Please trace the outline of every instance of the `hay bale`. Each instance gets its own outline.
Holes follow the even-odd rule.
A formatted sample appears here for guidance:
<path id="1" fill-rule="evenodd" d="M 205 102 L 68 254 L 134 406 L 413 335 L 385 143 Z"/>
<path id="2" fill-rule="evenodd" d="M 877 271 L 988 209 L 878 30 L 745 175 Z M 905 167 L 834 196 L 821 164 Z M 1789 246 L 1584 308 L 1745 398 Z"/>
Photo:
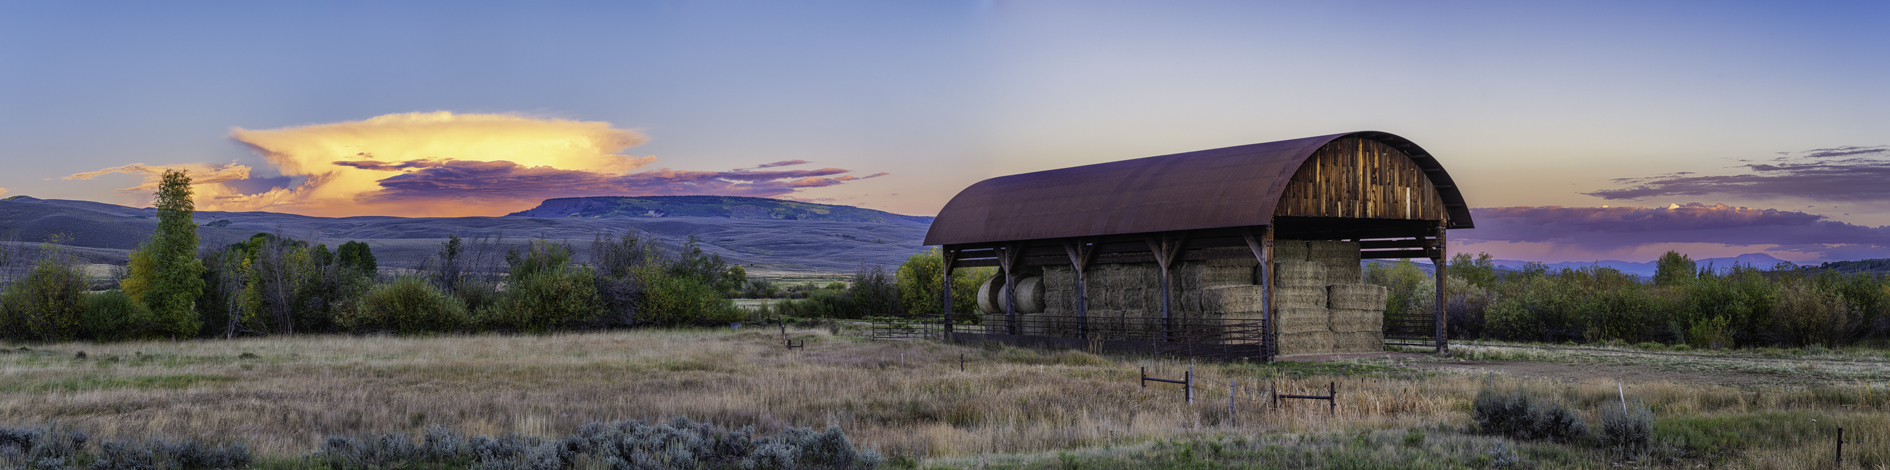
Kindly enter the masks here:
<path id="1" fill-rule="evenodd" d="M 1277 286 L 1273 289 L 1275 296 L 1273 303 L 1274 308 L 1285 308 L 1308 307 L 1323 308 L 1328 305 L 1327 291 L 1326 287 L 1283 287 Z"/>
<path id="2" fill-rule="evenodd" d="M 1262 286 L 1224 286 L 1204 289 L 1200 290 L 1203 303 L 1209 305 L 1220 314 L 1234 313 L 1261 312 L 1263 290 Z"/>
<path id="3" fill-rule="evenodd" d="M 1314 240 L 1307 242 L 1308 259 L 1323 258 L 1341 258 L 1349 256 L 1355 259 L 1359 257 L 1360 243 L 1337 240 Z"/>
<path id="4" fill-rule="evenodd" d="M 990 277 L 980 286 L 976 297 L 979 310 L 986 314 L 1000 314 L 1005 313 L 1000 295 L 1001 293 L 1002 275 Z"/>
<path id="5" fill-rule="evenodd" d="M 1335 283 L 1345 283 L 1350 284 L 1363 282 L 1363 269 L 1357 260 L 1331 259 L 1321 259 L 1316 261 L 1326 268 L 1328 282 Z"/>
<path id="6" fill-rule="evenodd" d="M 1273 250 L 1273 262 L 1304 261 L 1308 261 L 1308 245 L 1306 241 L 1300 240 L 1275 240 Z"/>
<path id="7" fill-rule="evenodd" d="M 1256 267 L 1260 264 L 1257 259 L 1251 257 L 1251 251 L 1244 248 L 1234 248 L 1243 256 L 1235 258 L 1226 258 L 1210 259 L 1201 261 L 1202 265 L 1217 267 L 1246 267 L 1251 268 Z"/>
<path id="8" fill-rule="evenodd" d="M 1275 316 L 1278 326 L 1278 331 L 1283 334 L 1322 331 L 1331 332 L 1328 308 L 1303 308 L 1279 308 L 1275 310 Z"/>
<path id="9" fill-rule="evenodd" d="M 1274 271 L 1275 276 L 1274 287 L 1322 287 L 1327 285 L 1325 267 L 1317 263 L 1298 261 L 1276 263 Z"/>
<path id="10" fill-rule="evenodd" d="M 1361 257 L 1359 244 L 1355 242 L 1335 241 L 1313 241 L 1308 244 L 1309 248 L 1308 261 L 1318 263 L 1326 268 L 1328 283 L 1360 283 L 1362 278 Z"/>
<path id="11" fill-rule="evenodd" d="M 1314 332 L 1290 333 L 1283 333 L 1278 336 L 1278 351 L 1280 355 L 1323 354 L 1333 351 L 1334 341 L 1333 333 L 1326 331 L 1312 331 Z"/>
<path id="12" fill-rule="evenodd" d="M 1014 301 L 1017 313 L 1040 313 L 1044 311 L 1045 305 L 1043 279 L 1039 275 L 1020 279 L 1015 290 L 1016 294 Z"/>
<path id="13" fill-rule="evenodd" d="M 1197 266 L 1189 278 L 1190 284 L 1203 288 L 1212 287 L 1249 285 L 1255 285 L 1257 279 L 1255 266 Z"/>
<path id="14" fill-rule="evenodd" d="M 1383 310 L 1361 309 L 1346 309 L 1332 308 L 1330 312 L 1329 329 L 1334 332 L 1339 333 L 1368 332 L 1382 332 L 1383 326 Z"/>
<path id="15" fill-rule="evenodd" d="M 1064 311 L 1073 312 L 1075 308 L 1076 296 L 1075 274 L 1072 268 L 1065 266 L 1049 266 L 1044 269 L 1042 279 L 1043 295 L 1046 313 L 1053 308 Z"/>
<path id="16" fill-rule="evenodd" d="M 1380 311 L 1385 309 L 1388 292 L 1385 287 L 1371 284 L 1334 284 L 1327 287 L 1328 292 L 1329 306 L 1336 309 L 1376 309 Z"/>
<path id="17" fill-rule="evenodd" d="M 1353 332 L 1351 333 L 1333 333 L 1333 352 L 1380 352 L 1384 350 L 1384 344 L 1382 332 Z"/>

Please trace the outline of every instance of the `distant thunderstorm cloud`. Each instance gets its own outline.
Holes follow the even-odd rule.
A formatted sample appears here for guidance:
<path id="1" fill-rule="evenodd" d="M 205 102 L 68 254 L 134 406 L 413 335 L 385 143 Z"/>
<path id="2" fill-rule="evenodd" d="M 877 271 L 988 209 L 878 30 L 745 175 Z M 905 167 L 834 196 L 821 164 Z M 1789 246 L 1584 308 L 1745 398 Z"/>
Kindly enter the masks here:
<path id="1" fill-rule="evenodd" d="M 85 179 L 110 172 L 144 175 L 144 184 L 121 191 L 148 194 L 165 168 L 189 169 L 198 190 L 197 200 L 200 210 L 260 210 L 322 216 L 386 215 L 401 216 L 456 216 L 497 215 L 529 208 L 546 198 L 579 196 L 712 194 L 772 197 L 788 195 L 798 190 L 884 175 L 850 176 L 849 170 L 833 168 L 810 170 L 759 170 L 808 163 L 799 159 L 769 163 L 753 169 L 718 171 L 637 170 L 657 162 L 657 157 L 628 155 L 624 151 L 648 140 L 637 131 L 613 128 L 609 123 L 539 118 L 508 114 L 461 114 L 435 112 L 384 115 L 357 121 L 263 130 L 232 129 L 230 138 L 257 153 L 278 173 L 300 183 L 249 193 L 230 183 L 249 178 L 250 168 L 242 165 L 193 165 L 158 167 L 136 164 L 71 175 L 67 179 Z"/>

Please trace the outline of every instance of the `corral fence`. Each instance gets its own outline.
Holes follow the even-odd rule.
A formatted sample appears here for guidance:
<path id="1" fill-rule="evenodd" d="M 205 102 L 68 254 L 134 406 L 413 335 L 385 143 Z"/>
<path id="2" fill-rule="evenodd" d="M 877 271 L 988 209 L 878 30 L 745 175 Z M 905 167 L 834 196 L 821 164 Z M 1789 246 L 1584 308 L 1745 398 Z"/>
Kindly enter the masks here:
<path id="1" fill-rule="evenodd" d="M 1275 346 L 1266 336 L 1267 326 L 1264 321 L 1232 321 L 1221 319 L 1179 318 L 1165 320 L 1158 318 L 1086 317 L 1071 315 L 1020 314 L 1011 316 L 985 315 L 980 323 L 966 324 L 961 316 L 948 333 L 942 316 L 868 317 L 870 339 L 881 340 L 931 339 L 965 342 L 989 341 L 1022 346 L 1061 347 L 1082 350 L 1157 354 L 1163 356 L 1217 360 L 1263 360 L 1273 356 Z"/>

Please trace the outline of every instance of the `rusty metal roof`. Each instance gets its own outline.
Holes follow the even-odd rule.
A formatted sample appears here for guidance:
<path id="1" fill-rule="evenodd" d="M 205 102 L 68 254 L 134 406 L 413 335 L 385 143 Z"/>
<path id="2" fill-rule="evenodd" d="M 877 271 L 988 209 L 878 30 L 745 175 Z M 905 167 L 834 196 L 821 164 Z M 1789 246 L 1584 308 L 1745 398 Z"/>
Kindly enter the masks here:
<path id="1" fill-rule="evenodd" d="M 926 236 L 925 245 L 962 244 L 1269 225 L 1281 194 L 1299 167 L 1322 146 L 1338 138 L 1355 137 L 1378 141 L 1402 150 L 1424 169 L 1437 189 L 1450 215 L 1449 228 L 1473 228 L 1471 217 L 1460 192 L 1433 156 L 1405 138 L 1384 132 L 1364 131 L 1313 137 L 1103 163 L 992 178 L 976 183 L 957 194 L 939 213 Z"/>

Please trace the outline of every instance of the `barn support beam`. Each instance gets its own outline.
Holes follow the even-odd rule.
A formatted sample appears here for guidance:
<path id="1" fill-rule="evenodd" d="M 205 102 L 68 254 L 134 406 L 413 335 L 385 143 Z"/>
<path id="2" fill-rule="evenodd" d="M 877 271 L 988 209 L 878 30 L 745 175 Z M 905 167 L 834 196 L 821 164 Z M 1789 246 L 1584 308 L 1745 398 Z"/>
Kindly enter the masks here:
<path id="1" fill-rule="evenodd" d="M 1186 241 L 1186 234 L 1165 233 L 1158 236 L 1145 237 L 1145 241 L 1154 255 L 1161 272 L 1161 316 L 1162 330 L 1159 342 L 1167 342 L 1173 329 L 1172 300 L 1172 267 Z"/>
<path id="2" fill-rule="evenodd" d="M 1011 243 L 1001 248 L 999 255 L 1000 267 L 1003 271 L 1005 282 L 1003 291 L 1007 333 L 1011 335 L 1019 334 L 1019 323 L 1016 313 L 1016 270 L 1019 266 L 1024 247 L 1023 243 Z"/>
<path id="3" fill-rule="evenodd" d="M 1078 319 L 1077 339 L 1087 339 L 1089 322 L 1087 318 L 1087 310 L 1086 271 L 1095 253 L 1095 246 L 1084 239 L 1079 238 L 1074 240 L 1063 240 L 1062 243 L 1074 270 L 1076 287 L 1076 312 Z"/>
<path id="4" fill-rule="evenodd" d="M 945 340 L 949 340 L 954 331 L 953 302 L 952 290 L 955 258 L 958 250 L 950 246 L 946 246 L 941 250 L 942 262 L 942 278 L 941 282 L 942 302 L 942 311 L 944 319 Z"/>
<path id="5" fill-rule="evenodd" d="M 1271 362 L 1277 355 L 1277 328 L 1271 303 L 1273 295 L 1273 264 L 1274 228 L 1270 225 L 1262 227 L 1262 233 L 1256 237 L 1250 229 L 1243 233 L 1244 240 L 1260 265 L 1260 284 L 1262 292 L 1261 303 L 1263 324 L 1262 337 L 1264 362 Z"/>
<path id="6" fill-rule="evenodd" d="M 1433 260 L 1436 290 L 1435 337 L 1436 344 L 1435 353 L 1444 354 L 1448 352 L 1447 329 L 1447 284 L 1448 278 L 1446 272 L 1448 260 L 1448 255 L 1446 245 L 1447 222 L 1439 221 L 1435 228 L 1435 254 Z"/>

